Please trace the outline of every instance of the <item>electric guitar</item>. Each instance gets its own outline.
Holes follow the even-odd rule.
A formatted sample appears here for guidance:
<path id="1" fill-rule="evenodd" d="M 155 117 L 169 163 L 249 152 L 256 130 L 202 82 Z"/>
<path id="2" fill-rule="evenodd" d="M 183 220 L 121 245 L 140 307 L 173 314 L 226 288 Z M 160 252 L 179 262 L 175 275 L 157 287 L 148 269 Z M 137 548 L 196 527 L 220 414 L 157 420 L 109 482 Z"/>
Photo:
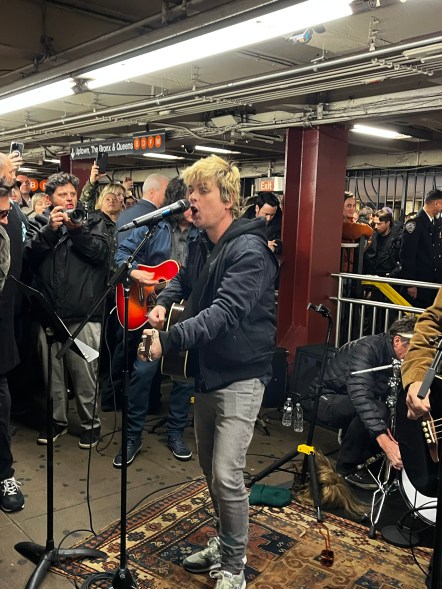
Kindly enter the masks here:
<path id="1" fill-rule="evenodd" d="M 428 497 L 437 497 L 439 466 L 439 452 L 438 441 L 442 434 L 441 424 L 442 410 L 442 390 L 440 378 L 435 378 L 431 386 L 430 400 L 432 412 L 416 420 L 407 419 L 406 393 L 402 390 L 398 397 L 396 408 L 396 433 L 404 468 L 411 483 L 419 492 Z"/>
<path id="2" fill-rule="evenodd" d="M 191 354 L 187 351 L 182 350 L 177 352 L 175 351 L 170 352 L 162 357 L 161 364 L 161 370 L 162 374 L 167 375 L 177 380 L 187 380 L 192 379 L 192 369 Z M 174 325 L 180 321 L 180 318 L 185 308 L 183 303 L 178 304 L 174 303 L 170 309 L 165 330 L 166 332 Z"/>
<path id="3" fill-rule="evenodd" d="M 130 288 L 128 306 L 128 329 L 131 331 L 139 329 L 148 322 L 148 316 L 149 310 L 155 306 L 158 295 L 161 291 L 177 273 L 179 269 L 179 264 L 173 260 L 168 260 L 156 266 L 147 266 L 139 264 L 137 268 L 154 274 L 153 280 L 160 281 L 154 286 L 144 286 L 134 281 Z M 117 314 L 120 324 L 124 327 L 125 313 L 124 288 L 122 284 L 118 284 L 116 290 L 116 296 Z"/>

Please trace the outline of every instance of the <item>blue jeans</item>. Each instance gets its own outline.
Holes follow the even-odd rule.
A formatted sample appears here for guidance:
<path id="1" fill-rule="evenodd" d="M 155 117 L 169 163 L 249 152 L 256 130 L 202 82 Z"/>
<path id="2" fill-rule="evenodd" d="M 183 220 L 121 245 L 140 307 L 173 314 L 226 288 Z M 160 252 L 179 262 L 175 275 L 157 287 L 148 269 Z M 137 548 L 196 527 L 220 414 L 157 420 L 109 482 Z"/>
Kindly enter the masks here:
<path id="1" fill-rule="evenodd" d="M 143 431 L 146 417 L 149 411 L 149 401 L 151 385 L 159 366 L 159 360 L 152 362 L 144 362 L 137 357 L 134 363 L 129 385 L 128 400 L 128 438 L 138 443 L 141 441 Z M 179 383 L 175 382 L 170 395 L 169 410 L 167 421 L 167 432 L 169 436 L 174 434 L 183 432 L 187 424 L 188 414 L 189 410 L 190 398 L 194 393 L 193 385 L 186 383 Z"/>
<path id="2" fill-rule="evenodd" d="M 195 400 L 195 431 L 200 465 L 206 478 L 218 523 L 218 534 L 220 539 L 222 558 L 221 569 L 236 573 L 244 568 L 243 560 L 248 540 L 249 510 L 248 494 L 245 487 L 243 473 L 246 463 L 246 456 L 254 431 L 254 426 L 262 401 L 265 385 L 257 378 L 234 383 L 223 389 L 206 393 L 197 393 Z"/>

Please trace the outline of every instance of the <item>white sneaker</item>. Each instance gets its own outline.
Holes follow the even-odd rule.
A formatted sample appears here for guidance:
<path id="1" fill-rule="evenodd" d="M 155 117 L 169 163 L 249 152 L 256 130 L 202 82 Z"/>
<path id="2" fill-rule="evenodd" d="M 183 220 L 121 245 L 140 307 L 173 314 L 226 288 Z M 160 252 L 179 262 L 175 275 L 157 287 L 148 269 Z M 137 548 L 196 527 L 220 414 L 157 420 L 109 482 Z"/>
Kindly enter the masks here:
<path id="1" fill-rule="evenodd" d="M 198 574 L 212 571 L 221 567 L 221 554 L 220 541 L 218 537 L 211 537 L 209 540 L 206 548 L 194 553 L 183 559 L 183 567 L 189 572 Z"/>
<path id="2" fill-rule="evenodd" d="M 236 575 L 227 571 L 222 570 L 218 571 L 212 571 L 209 576 L 218 580 L 217 581 L 215 589 L 246 589 L 246 583 L 244 573 L 243 571 Z"/>

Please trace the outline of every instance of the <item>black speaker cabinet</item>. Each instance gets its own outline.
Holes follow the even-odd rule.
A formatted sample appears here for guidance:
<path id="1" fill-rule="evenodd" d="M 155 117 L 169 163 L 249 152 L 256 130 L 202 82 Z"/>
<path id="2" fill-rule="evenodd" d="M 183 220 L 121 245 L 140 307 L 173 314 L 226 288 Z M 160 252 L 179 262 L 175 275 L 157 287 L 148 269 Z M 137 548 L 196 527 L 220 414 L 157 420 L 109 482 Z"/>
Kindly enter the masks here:
<path id="1" fill-rule="evenodd" d="M 286 349 L 282 348 L 276 348 L 273 356 L 272 365 L 273 372 L 271 381 L 270 381 L 265 390 L 263 398 L 262 407 L 267 408 L 279 408 L 284 402 L 287 395 L 287 359 L 288 353 Z"/>
<path id="2" fill-rule="evenodd" d="M 299 399 L 304 407 L 308 406 L 309 394 L 309 390 L 314 380 L 319 374 L 324 348 L 324 344 L 316 344 L 297 347 L 295 357 L 291 388 L 292 397 L 296 395 L 295 400 Z M 336 352 L 336 348 L 329 346 L 327 360 L 329 362 Z"/>

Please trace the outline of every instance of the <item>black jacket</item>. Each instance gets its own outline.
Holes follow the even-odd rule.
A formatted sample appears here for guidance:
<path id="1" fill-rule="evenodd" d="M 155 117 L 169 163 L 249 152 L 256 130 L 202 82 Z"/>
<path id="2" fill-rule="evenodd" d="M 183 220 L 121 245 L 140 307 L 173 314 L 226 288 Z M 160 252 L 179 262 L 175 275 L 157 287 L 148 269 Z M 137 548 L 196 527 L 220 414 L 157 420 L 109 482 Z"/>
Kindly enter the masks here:
<path id="1" fill-rule="evenodd" d="M 54 232 L 48 224 L 44 225 L 26 242 L 25 257 L 30 264 L 34 273 L 33 286 L 42 293 L 51 304 L 58 315 L 66 322 L 82 322 L 99 298 L 103 295 L 107 280 L 113 239 L 102 216 L 92 212 L 88 217 L 87 221 L 74 231 L 67 231 L 64 226 Z M 90 321 L 101 321 L 101 309 L 97 309 Z"/>
<path id="2" fill-rule="evenodd" d="M 404 224 L 404 228 L 400 253 L 401 264 L 402 266 L 401 278 L 427 282 L 442 283 L 442 252 L 441 223 L 440 219 L 435 219 L 433 224 L 424 210 L 422 208 L 413 219 Z"/>
<path id="3" fill-rule="evenodd" d="M 276 258 L 267 246 L 267 240 L 264 230 L 264 221 L 260 219 L 253 220 L 239 219 L 232 224 L 223 236 L 224 245 L 219 254 L 210 263 L 206 283 L 192 297 L 192 316 L 184 321 L 173 326 L 168 334 L 161 334 L 161 342 L 165 353 L 169 349 L 198 349 L 199 379 L 203 390 L 213 390 L 238 381 L 256 377 L 267 383 L 271 376 L 271 363 L 275 345 L 275 296 L 273 284 L 279 267 Z M 189 244 L 189 254 L 186 267 L 182 267 L 177 275 L 158 297 L 158 304 L 169 308 L 172 303 L 189 297 L 204 266 L 207 250 L 204 244 L 204 234 Z"/>
<path id="4" fill-rule="evenodd" d="M 4 375 L 15 367 L 19 362 L 19 357 L 15 338 L 14 315 L 14 305 L 17 304 L 17 292 L 16 283 L 10 277 L 12 276 L 17 279 L 21 277 L 24 240 L 26 231 L 25 218 L 16 204 L 11 201 L 11 208 L 8 219 L 8 223 L 3 226 L 8 234 L 10 241 L 10 265 L 6 282 L 3 290 L 0 294 L 0 375 Z"/>
<path id="5" fill-rule="evenodd" d="M 395 270 L 399 261 L 399 251 L 397 246 L 398 238 L 398 232 L 395 225 L 393 225 L 389 234 L 384 236 L 374 231 L 371 242 L 364 254 L 363 273 L 385 277 Z"/>
<path id="6" fill-rule="evenodd" d="M 326 367 L 324 375 L 322 394 L 327 395 L 334 394 L 349 395 L 355 408 L 356 412 L 372 436 L 376 437 L 387 429 L 387 425 L 381 416 L 374 400 L 385 400 L 389 390 L 388 382 L 392 374 L 392 368 L 371 372 L 355 375 L 351 373 L 369 368 L 375 368 L 390 365 L 395 357 L 389 334 L 378 334 L 360 338 L 342 346 Z"/>

